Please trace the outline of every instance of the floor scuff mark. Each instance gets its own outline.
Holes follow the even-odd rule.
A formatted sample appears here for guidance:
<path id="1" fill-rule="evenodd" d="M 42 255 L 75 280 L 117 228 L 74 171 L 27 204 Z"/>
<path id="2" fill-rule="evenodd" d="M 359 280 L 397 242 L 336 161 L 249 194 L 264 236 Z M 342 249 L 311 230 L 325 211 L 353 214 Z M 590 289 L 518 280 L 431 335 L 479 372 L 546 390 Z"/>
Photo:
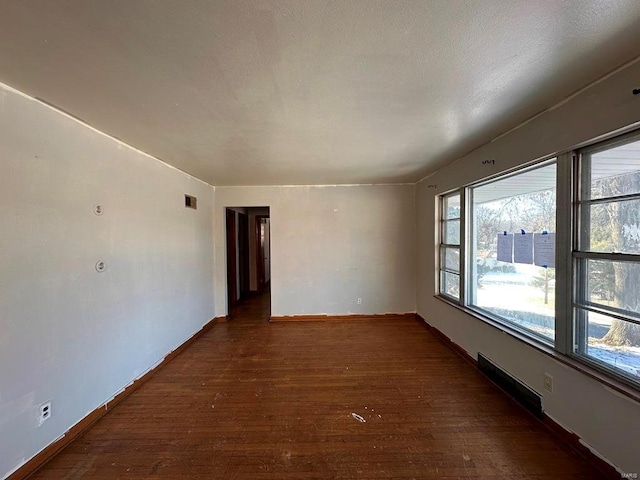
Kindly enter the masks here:
<path id="1" fill-rule="evenodd" d="M 355 419 L 362 423 L 366 423 L 366 420 L 361 416 L 355 413 L 351 413 L 351 416 Z"/>

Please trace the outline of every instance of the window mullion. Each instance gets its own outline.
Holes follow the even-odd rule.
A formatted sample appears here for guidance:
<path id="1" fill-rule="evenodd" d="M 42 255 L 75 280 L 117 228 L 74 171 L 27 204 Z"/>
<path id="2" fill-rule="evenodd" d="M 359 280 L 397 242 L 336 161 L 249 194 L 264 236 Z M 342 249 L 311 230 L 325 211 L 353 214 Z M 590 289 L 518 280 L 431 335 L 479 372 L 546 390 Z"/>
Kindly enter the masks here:
<path id="1" fill-rule="evenodd" d="M 574 167 L 572 154 L 568 153 L 559 156 L 557 160 L 556 199 L 556 279 L 555 302 L 555 320 L 556 324 L 555 349 L 562 353 L 567 354 L 573 350 L 573 327 L 572 298 L 573 290 L 572 285 L 573 261 L 570 253 L 572 249 L 573 185 L 573 175 Z"/>
<path id="2" fill-rule="evenodd" d="M 474 280 L 477 274 L 476 256 L 475 247 L 477 235 L 475 222 L 473 218 L 473 204 L 474 200 L 472 188 L 467 187 L 465 190 L 465 229 L 464 234 L 465 238 L 465 242 L 466 276 L 464 284 L 466 293 L 465 300 L 465 305 L 471 305 L 476 303 L 476 297 Z"/>
<path id="3" fill-rule="evenodd" d="M 466 226 L 467 222 L 467 204 L 466 195 L 467 189 L 463 188 L 460 191 L 460 240 L 459 238 L 460 246 L 459 255 L 460 261 L 459 268 L 460 272 L 459 301 L 461 305 L 467 305 L 467 267 L 467 230 Z"/>

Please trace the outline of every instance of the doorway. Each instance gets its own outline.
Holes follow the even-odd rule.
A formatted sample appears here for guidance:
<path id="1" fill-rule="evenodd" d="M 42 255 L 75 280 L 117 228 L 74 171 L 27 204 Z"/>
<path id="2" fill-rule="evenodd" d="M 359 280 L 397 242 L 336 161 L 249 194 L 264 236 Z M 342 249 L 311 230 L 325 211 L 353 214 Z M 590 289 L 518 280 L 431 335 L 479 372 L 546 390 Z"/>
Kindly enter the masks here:
<path id="1" fill-rule="evenodd" d="M 235 309 L 257 296 L 264 296 L 268 298 L 270 316 L 270 296 L 271 262 L 270 248 L 271 238 L 270 211 L 269 207 L 242 207 L 226 207 L 227 280 L 228 312 L 232 318 Z"/>
<path id="2" fill-rule="evenodd" d="M 258 292 L 262 293 L 264 289 L 269 287 L 270 283 L 270 219 L 268 215 L 256 215 L 255 228 L 256 244 L 257 288 Z"/>

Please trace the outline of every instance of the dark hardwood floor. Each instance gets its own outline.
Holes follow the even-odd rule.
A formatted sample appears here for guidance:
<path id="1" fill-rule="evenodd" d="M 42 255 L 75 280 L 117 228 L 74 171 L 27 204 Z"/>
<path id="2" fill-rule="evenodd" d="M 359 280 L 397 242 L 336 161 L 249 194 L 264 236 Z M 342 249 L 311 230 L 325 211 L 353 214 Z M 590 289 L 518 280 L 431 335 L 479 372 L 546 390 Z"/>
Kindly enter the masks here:
<path id="1" fill-rule="evenodd" d="M 31 479 L 387 479 L 593 479 L 600 478 L 591 467 L 456 354 L 451 351 L 415 320 L 365 320 L 268 324 L 268 296 L 253 299 L 238 308 L 231 321 L 216 325 L 40 470 Z"/>

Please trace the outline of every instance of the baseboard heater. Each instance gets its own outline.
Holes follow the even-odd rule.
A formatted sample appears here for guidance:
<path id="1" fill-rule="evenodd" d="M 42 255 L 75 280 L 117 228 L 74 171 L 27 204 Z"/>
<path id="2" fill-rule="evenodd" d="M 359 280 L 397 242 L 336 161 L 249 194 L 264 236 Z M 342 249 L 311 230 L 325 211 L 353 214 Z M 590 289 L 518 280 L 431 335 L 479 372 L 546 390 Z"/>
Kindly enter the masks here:
<path id="1" fill-rule="evenodd" d="M 486 357 L 482 353 L 478 353 L 478 368 L 483 373 L 491 380 L 499 386 L 534 415 L 541 418 L 543 413 L 541 395 L 501 368 L 492 362 Z"/>

